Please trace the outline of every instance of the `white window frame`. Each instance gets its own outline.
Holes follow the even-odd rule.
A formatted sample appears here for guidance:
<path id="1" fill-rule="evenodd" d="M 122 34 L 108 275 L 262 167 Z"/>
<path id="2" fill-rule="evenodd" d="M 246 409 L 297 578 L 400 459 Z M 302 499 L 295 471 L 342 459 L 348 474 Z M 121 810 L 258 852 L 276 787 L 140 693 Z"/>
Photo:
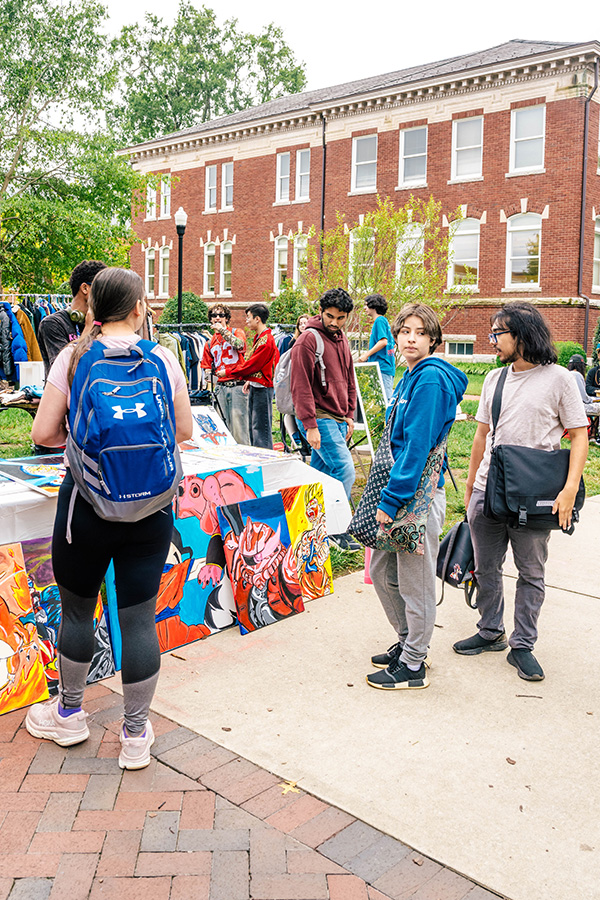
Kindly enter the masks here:
<path id="1" fill-rule="evenodd" d="M 592 278 L 592 291 L 600 294 L 600 216 L 595 218 L 594 235 L 593 267 Z"/>
<path id="2" fill-rule="evenodd" d="M 599 127 L 598 141 L 598 145 L 597 154 L 598 152 L 597 161 L 597 174 L 600 174 L 600 124 Z"/>
<path id="3" fill-rule="evenodd" d="M 480 220 L 468 217 L 459 222 L 452 236 L 450 247 L 448 273 L 448 290 L 456 289 L 464 291 L 469 290 L 475 291 L 478 289 L 479 275 L 480 239 Z M 462 235 L 473 235 L 477 235 L 477 253 L 475 261 L 476 279 L 474 283 L 460 282 L 455 280 L 456 273 L 455 268 L 456 263 L 455 244 L 456 237 Z"/>
<path id="4" fill-rule="evenodd" d="M 276 189 L 276 203 L 290 203 L 290 184 L 291 162 L 291 156 L 290 152 L 277 153 Z M 287 174 L 282 172 L 283 164 L 287 159 Z"/>
<path id="5" fill-rule="evenodd" d="M 453 339 L 445 341 L 445 356 L 456 357 L 461 357 L 472 358 L 474 354 L 474 341 L 471 339 L 467 339 L 453 338 Z M 462 345 L 466 349 L 467 345 L 471 347 L 471 353 L 461 353 L 457 351 L 452 352 L 450 348 L 452 344 L 457 347 Z"/>
<path id="6" fill-rule="evenodd" d="M 401 278 L 402 272 L 402 268 L 406 261 L 409 255 L 413 257 L 408 265 L 415 266 L 423 266 L 425 253 L 425 230 L 422 223 L 415 222 L 406 225 L 402 237 L 398 242 L 396 254 L 396 276 Z"/>
<path id="7" fill-rule="evenodd" d="M 203 295 L 212 297 L 215 296 L 215 271 L 216 249 L 215 243 L 211 241 L 206 243 L 204 246 L 204 261 L 203 284 Z M 208 260 L 212 258 L 212 272 L 209 272 Z M 209 276 L 212 275 L 212 288 L 209 287 Z"/>
<path id="8" fill-rule="evenodd" d="M 293 283 L 294 287 L 300 287 L 304 289 L 306 276 L 306 257 L 308 242 L 308 235 L 298 235 L 294 238 L 293 251 Z M 304 256 L 304 263 L 301 261 Z"/>
<path id="9" fill-rule="evenodd" d="M 545 140 L 546 118 L 546 103 L 542 104 L 536 104 L 511 110 L 510 153 L 509 174 L 525 174 L 535 172 L 545 172 Z M 516 139 L 516 122 L 519 115 L 526 113 L 539 108 L 543 109 L 543 121 L 541 134 L 520 139 Z M 517 168 L 515 163 L 516 155 L 516 144 L 521 141 L 541 140 L 542 144 L 541 162 L 537 165 L 521 167 Z"/>
<path id="10" fill-rule="evenodd" d="M 152 246 L 146 249 L 145 254 L 145 287 L 146 293 L 149 298 L 154 298 L 155 294 L 156 276 L 156 248 Z M 150 272 L 150 262 L 152 262 L 152 272 Z"/>
<path id="11" fill-rule="evenodd" d="M 517 214 L 507 219 L 506 267 L 505 290 L 521 290 L 525 291 L 540 288 L 542 237 L 542 216 L 533 212 L 523 214 Z M 536 282 L 512 282 L 512 268 L 511 263 L 514 258 L 527 258 L 525 257 L 514 257 L 512 251 L 513 235 L 525 231 L 538 231 L 539 237 L 538 252 L 537 256 L 538 264 L 538 277 Z M 523 219 L 527 219 L 527 223 L 523 224 Z M 521 220 L 519 225 L 517 220 Z"/>
<path id="12" fill-rule="evenodd" d="M 220 286 L 220 295 L 225 296 L 230 296 L 232 292 L 231 288 L 231 284 L 233 245 L 231 241 L 224 241 L 220 246 L 220 270 L 219 274 Z M 226 275 L 229 275 L 230 286 L 226 289 L 225 282 Z M 227 269 L 225 264 L 228 257 L 229 259 L 229 268 Z"/>
<path id="13" fill-rule="evenodd" d="M 470 116 L 453 120 L 452 125 L 452 144 L 451 167 L 451 181 L 455 181 L 462 182 L 482 179 L 484 116 Z M 476 121 L 480 121 L 480 142 L 458 148 L 457 143 L 458 133 L 462 125 L 471 124 Z M 475 149 L 479 147 L 479 165 L 476 171 L 465 174 L 458 174 L 458 165 L 459 155 L 462 151 Z"/>
<path id="14" fill-rule="evenodd" d="M 146 220 L 155 220 L 157 216 L 157 187 L 148 183 L 146 193 L 146 214 L 145 216 Z"/>
<path id="15" fill-rule="evenodd" d="M 400 130 L 399 153 L 399 177 L 398 188 L 411 187 L 427 186 L 427 164 L 428 142 L 428 125 L 424 125 Z M 424 153 L 414 154 L 407 154 L 405 151 L 405 139 L 407 134 L 412 132 L 425 130 L 425 149 Z M 425 161 L 425 170 L 423 176 L 416 178 L 406 178 L 404 173 L 406 160 L 423 157 Z"/>
<path id="16" fill-rule="evenodd" d="M 164 298 L 169 296 L 169 276 L 170 250 L 169 246 L 165 245 L 159 249 L 159 297 Z"/>
<path id="17" fill-rule="evenodd" d="M 289 281 L 289 239 L 284 235 L 280 235 L 275 239 L 274 246 L 274 293 L 278 295 L 282 288 L 284 279 Z M 279 266 L 279 253 L 285 246 L 286 257 L 285 276 L 282 278 L 283 269 Z"/>
<path id="18" fill-rule="evenodd" d="M 233 162 L 222 163 L 221 172 L 221 208 L 224 210 L 229 210 L 233 209 L 233 179 L 234 175 L 233 168 Z M 228 189 L 230 189 L 230 202 L 228 202 Z"/>
<path id="19" fill-rule="evenodd" d="M 171 175 L 167 174 L 161 176 L 160 201 L 160 218 L 170 218 L 171 212 Z"/>
<path id="20" fill-rule="evenodd" d="M 357 193 L 361 194 L 366 193 L 376 193 L 377 189 L 377 165 L 378 143 L 378 133 L 371 133 L 371 134 L 354 137 L 352 141 L 351 191 L 353 194 Z M 375 143 L 375 155 L 369 159 L 357 162 L 359 143 L 374 139 Z M 357 186 L 359 167 L 370 166 L 374 166 L 375 176 L 373 182 L 362 186 Z"/>
<path id="21" fill-rule="evenodd" d="M 216 163 L 211 165 L 207 165 L 205 171 L 205 212 L 217 212 L 217 167 Z M 214 184 L 210 183 L 214 175 Z"/>
<path id="22" fill-rule="evenodd" d="M 295 201 L 308 201 L 310 198 L 310 169 L 311 153 L 310 148 L 304 148 L 296 151 L 296 170 Z"/>

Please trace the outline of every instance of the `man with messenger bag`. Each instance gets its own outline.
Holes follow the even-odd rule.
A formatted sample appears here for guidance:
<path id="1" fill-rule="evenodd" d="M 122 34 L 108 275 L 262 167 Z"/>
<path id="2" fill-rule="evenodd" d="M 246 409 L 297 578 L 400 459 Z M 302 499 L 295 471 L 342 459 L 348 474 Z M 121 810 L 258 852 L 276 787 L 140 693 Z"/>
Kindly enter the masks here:
<path id="1" fill-rule="evenodd" d="M 477 582 L 478 634 L 453 644 L 455 652 L 469 656 L 488 651 L 501 651 L 510 645 L 507 661 L 516 668 L 520 677 L 534 682 L 544 679 L 544 672 L 532 652 L 537 638 L 537 622 L 545 594 L 544 580 L 550 530 L 557 527 L 571 534 L 584 494 L 582 475 L 588 452 L 587 419 L 575 380 L 565 368 L 559 366 L 547 324 L 533 304 L 526 302 L 509 303 L 492 316 L 490 340 L 506 369 L 495 369 L 486 376 L 476 417 L 478 425 L 472 448 L 465 497 L 475 556 L 475 577 Z M 519 574 L 515 594 L 514 630 L 507 642 L 503 621 L 504 603 L 502 569 L 509 541 Z M 570 431 L 571 451 L 559 451 L 563 430 Z M 544 473 L 547 490 L 534 483 L 531 471 Z"/>

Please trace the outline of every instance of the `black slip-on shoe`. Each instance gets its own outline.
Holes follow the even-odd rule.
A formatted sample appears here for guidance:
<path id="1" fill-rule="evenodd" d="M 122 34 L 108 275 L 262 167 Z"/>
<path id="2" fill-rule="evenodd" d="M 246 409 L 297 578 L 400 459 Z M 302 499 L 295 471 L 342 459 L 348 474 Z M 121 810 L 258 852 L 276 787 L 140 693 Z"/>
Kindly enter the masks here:
<path id="1" fill-rule="evenodd" d="M 383 669 L 387 668 L 394 659 L 398 659 L 402 652 L 404 645 L 398 642 L 391 646 L 388 650 L 383 653 L 375 655 L 371 657 L 371 664 L 374 668 Z M 431 659 L 427 656 L 424 661 L 425 668 L 431 668 Z"/>
<path id="2" fill-rule="evenodd" d="M 340 534 L 332 534 L 328 536 L 330 543 L 338 549 L 345 552 L 356 552 L 363 549 L 362 545 L 355 540 L 349 533 L 342 533 Z"/>
<path id="3" fill-rule="evenodd" d="M 495 640 L 488 640 L 477 634 L 469 638 L 456 642 L 453 646 L 453 650 L 457 653 L 463 655 L 477 655 L 483 652 L 493 651 L 497 652 L 505 650 L 508 646 L 506 635 L 503 631 Z"/>
<path id="4" fill-rule="evenodd" d="M 427 676 L 427 671 L 423 663 L 418 671 L 412 671 L 403 663 L 397 660 L 391 663 L 387 668 L 366 676 L 367 683 L 374 688 L 386 690 L 401 689 L 422 689 L 428 687 L 430 683 Z"/>
<path id="5" fill-rule="evenodd" d="M 523 648 L 512 648 L 509 652 L 507 656 L 508 663 L 516 668 L 519 676 L 524 680 L 533 681 L 539 681 L 544 680 L 545 676 L 542 668 L 531 651 Z"/>

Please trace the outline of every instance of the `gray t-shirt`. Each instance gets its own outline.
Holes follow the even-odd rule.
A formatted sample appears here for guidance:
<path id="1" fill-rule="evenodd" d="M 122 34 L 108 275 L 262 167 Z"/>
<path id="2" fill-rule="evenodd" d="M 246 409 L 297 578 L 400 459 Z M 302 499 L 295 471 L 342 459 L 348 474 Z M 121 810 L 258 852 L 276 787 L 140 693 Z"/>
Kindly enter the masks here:
<path id="1" fill-rule="evenodd" d="M 560 441 L 563 431 L 568 428 L 587 427 L 588 422 L 576 382 L 569 371 L 558 365 L 537 366 L 517 373 L 510 364 L 503 390 L 501 409 L 495 437 L 495 445 L 511 444 L 549 451 L 560 448 Z M 490 426 L 483 458 L 476 475 L 474 489 L 485 491 L 491 451 L 492 421 L 492 402 L 497 382 L 502 370 L 497 368 L 487 375 L 484 382 L 476 420 Z"/>

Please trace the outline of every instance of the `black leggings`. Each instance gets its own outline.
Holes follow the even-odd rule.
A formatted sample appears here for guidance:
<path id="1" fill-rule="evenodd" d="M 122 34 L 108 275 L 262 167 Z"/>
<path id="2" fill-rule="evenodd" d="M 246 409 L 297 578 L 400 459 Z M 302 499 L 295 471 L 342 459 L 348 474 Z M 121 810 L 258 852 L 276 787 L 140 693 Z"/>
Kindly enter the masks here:
<path id="1" fill-rule="evenodd" d="M 54 574 L 61 593 L 62 615 L 58 643 L 59 652 L 74 662 L 89 663 L 93 655 L 93 616 L 97 595 L 111 560 L 114 564 L 117 599 L 122 640 L 122 675 L 124 684 L 142 681 L 157 673 L 160 667 L 160 654 L 155 625 L 155 601 L 160 581 L 170 544 L 173 526 L 171 506 L 167 507 L 137 522 L 109 522 L 99 517 L 81 495 L 76 497 L 71 524 L 72 544 L 65 539 L 69 502 L 75 485 L 68 471 L 59 493 L 52 545 L 52 559 Z"/>

